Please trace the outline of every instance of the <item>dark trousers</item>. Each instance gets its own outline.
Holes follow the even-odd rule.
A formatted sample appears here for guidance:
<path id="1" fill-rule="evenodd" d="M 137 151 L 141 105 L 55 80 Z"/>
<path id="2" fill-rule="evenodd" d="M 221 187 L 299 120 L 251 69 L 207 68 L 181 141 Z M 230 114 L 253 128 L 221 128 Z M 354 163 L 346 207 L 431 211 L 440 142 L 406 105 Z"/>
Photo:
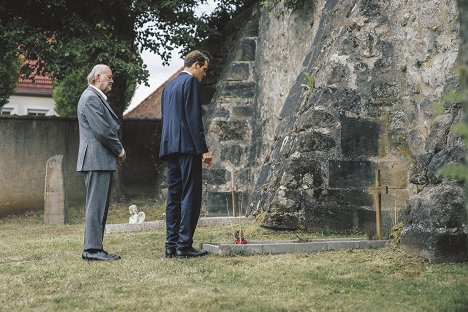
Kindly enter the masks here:
<path id="1" fill-rule="evenodd" d="M 202 194 L 202 163 L 200 155 L 175 154 L 168 157 L 167 162 L 167 172 L 168 194 L 166 205 L 166 228 L 167 232 L 166 241 L 166 248 L 173 248 L 175 247 L 179 250 L 185 250 L 191 248 L 193 243 L 193 237 L 200 213 Z"/>
<path id="2" fill-rule="evenodd" d="M 109 205 L 112 183 L 113 171 L 89 171 L 83 172 L 86 188 L 86 211 L 85 220 L 84 243 L 83 250 L 93 249 L 103 249 L 103 240 Z"/>

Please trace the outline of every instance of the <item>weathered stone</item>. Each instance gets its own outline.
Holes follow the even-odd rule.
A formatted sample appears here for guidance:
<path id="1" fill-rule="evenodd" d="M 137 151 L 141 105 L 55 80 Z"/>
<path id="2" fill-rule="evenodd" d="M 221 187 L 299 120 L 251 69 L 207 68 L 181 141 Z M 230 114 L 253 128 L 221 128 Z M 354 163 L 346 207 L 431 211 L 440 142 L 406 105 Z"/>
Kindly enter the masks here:
<path id="1" fill-rule="evenodd" d="M 368 161 L 330 161 L 329 166 L 329 186 L 333 188 L 362 188 L 367 187 L 373 184 L 374 178 L 374 174 L 373 165 Z"/>
<path id="2" fill-rule="evenodd" d="M 234 63 L 231 65 L 231 69 L 229 74 L 227 78 L 227 80 L 232 81 L 237 81 L 248 80 L 250 75 L 250 67 L 248 63 Z"/>
<path id="3" fill-rule="evenodd" d="M 344 157 L 349 158 L 359 158 L 369 156 L 378 156 L 379 138 L 379 125 L 375 122 L 373 122 L 356 118 L 351 118 L 341 117 L 341 146 Z"/>
<path id="4" fill-rule="evenodd" d="M 407 173 L 408 164 L 402 161 L 391 161 L 393 162 L 385 161 L 387 162 L 382 162 L 378 164 L 378 168 L 379 168 L 381 172 L 380 177 L 382 185 L 386 185 L 391 188 L 398 189 L 406 189 L 408 185 L 408 171 Z"/>
<path id="5" fill-rule="evenodd" d="M 296 130 L 299 131 L 303 131 L 316 128 L 323 128 L 334 127 L 339 123 L 334 116 L 326 111 L 320 110 L 309 109 L 309 110 L 300 116 L 297 123 Z"/>
<path id="6" fill-rule="evenodd" d="M 318 187 L 322 186 L 323 182 L 323 176 L 320 164 L 316 161 L 312 159 L 304 158 L 300 158 L 298 159 L 291 159 L 284 165 L 285 171 L 281 178 L 281 184 L 289 188 L 296 189 L 306 187 Z"/>
<path id="7" fill-rule="evenodd" d="M 232 192 L 206 192 L 203 198 L 203 205 L 209 216 L 232 216 L 233 213 L 232 208 Z M 248 207 L 248 195 L 241 192 L 236 192 L 235 196 L 236 206 L 236 217 L 239 213 L 242 206 L 244 215 Z"/>
<path id="8" fill-rule="evenodd" d="M 256 51 L 256 41 L 250 38 L 246 38 L 244 39 L 243 39 L 240 45 L 240 49 L 238 51 L 235 59 L 238 61 L 255 61 Z"/>
<path id="9" fill-rule="evenodd" d="M 458 260 L 468 260 L 468 249 L 466 234 L 463 230 L 463 226 L 467 219 L 466 212 L 464 206 L 464 188 L 459 184 L 451 182 L 449 183 L 443 183 L 433 186 L 428 186 L 421 192 L 410 198 L 406 209 L 407 213 L 405 217 L 405 226 L 401 236 L 401 242 L 407 249 L 417 253 L 433 261 Z"/>
<path id="10" fill-rule="evenodd" d="M 319 100 L 325 104 L 323 105 L 332 106 L 340 115 L 347 116 L 350 114 L 356 116 L 360 115 L 365 103 L 362 97 L 358 92 L 354 90 L 342 89 L 332 91 L 332 90 L 323 93 L 323 95 Z"/>
<path id="11" fill-rule="evenodd" d="M 226 82 L 223 89 L 222 94 L 225 97 L 233 97 L 246 98 L 250 98 L 255 96 L 256 85 L 255 82 L 235 81 L 229 81 L 231 82 Z"/>
<path id="12" fill-rule="evenodd" d="M 438 153 L 431 155 L 430 161 L 426 168 L 426 173 L 431 183 L 439 183 L 441 179 L 437 171 L 444 165 L 450 163 L 459 163 L 463 161 L 464 157 L 464 146 L 458 146 L 449 149 L 445 149 Z"/>
<path id="13" fill-rule="evenodd" d="M 297 136 L 295 141 L 293 145 L 293 149 L 302 153 L 306 152 L 317 151 L 327 151 L 332 148 L 333 148 L 337 145 L 334 140 L 331 136 L 317 132 L 310 132 L 308 133 L 304 133 Z"/>
<path id="14" fill-rule="evenodd" d="M 227 171 L 224 169 L 219 169 L 203 168 L 203 180 L 210 184 L 224 184 L 226 183 L 226 179 Z"/>
<path id="15" fill-rule="evenodd" d="M 242 157 L 244 154 L 244 150 L 241 146 L 236 144 L 237 145 L 233 145 L 223 146 L 223 147 L 221 151 L 221 160 L 225 161 L 226 160 L 230 161 L 233 165 L 239 165 Z"/>
<path id="16" fill-rule="evenodd" d="M 48 159 L 46 166 L 44 201 L 44 224 L 64 224 L 65 220 L 65 211 L 66 199 L 63 172 L 63 155 L 56 155 Z"/>
<path id="17" fill-rule="evenodd" d="M 335 189 L 327 191 L 327 200 L 340 206 L 364 206 L 373 207 L 373 202 L 372 197 L 367 191 L 359 190 L 352 190 Z"/>
<path id="18" fill-rule="evenodd" d="M 446 147 L 447 139 L 448 134 L 453 120 L 452 114 L 445 114 L 436 117 L 431 127 L 431 130 L 427 138 L 425 145 L 426 151 L 436 153 L 440 151 Z"/>
<path id="19" fill-rule="evenodd" d="M 235 106 L 237 107 L 233 107 L 232 111 L 233 115 L 233 117 L 251 117 L 253 113 L 252 107 L 248 106 Z"/>
<path id="20" fill-rule="evenodd" d="M 263 225 L 281 229 L 292 229 L 298 227 L 321 229 L 328 227 L 338 230 L 362 229 L 375 227 L 375 202 L 366 189 L 374 184 L 376 167 L 381 170 L 381 183 L 391 187 L 389 194 L 382 195 L 384 234 L 398 219 L 407 199 L 414 196 L 415 186 L 408 184 L 408 179 L 419 184 L 419 190 L 444 182 L 436 173 L 446 163 L 463 159 L 463 145 L 461 139 L 448 131 L 454 122 L 463 120 L 456 107 L 445 109 L 449 117 L 444 124 L 443 117 L 434 118 L 431 104 L 454 82 L 452 70 L 457 60 L 459 23 L 456 5 L 434 0 L 410 2 L 393 1 L 362 1 L 357 4 L 325 0 L 323 8 L 306 17 L 300 12 L 286 12 L 283 19 L 274 19 L 264 16 L 259 19 L 259 38 L 240 38 L 240 46 L 245 45 L 247 39 L 255 41 L 255 63 L 250 63 L 250 79 L 255 80 L 255 86 L 246 92 L 232 84 L 224 92 L 230 99 L 230 103 L 217 103 L 230 111 L 230 118 L 247 120 L 247 134 L 242 141 L 229 141 L 245 148 L 246 157 L 241 156 L 239 170 L 251 169 L 254 186 L 250 192 L 250 213 L 264 217 Z M 235 63 L 245 53 L 245 47 L 234 50 L 229 59 Z M 306 73 L 314 76 L 314 88 L 307 88 Z M 246 67 L 239 69 L 237 80 L 246 77 Z M 220 88 L 226 87 L 227 71 L 225 79 L 219 83 Z M 237 107 L 251 107 L 252 111 L 243 111 Z M 230 159 L 225 151 L 224 159 Z"/>
<path id="21" fill-rule="evenodd" d="M 217 120 L 212 122 L 210 130 L 213 134 L 217 135 L 220 141 L 239 140 L 244 140 L 247 136 L 248 130 L 246 121 L 240 120 Z"/>
<path id="22" fill-rule="evenodd" d="M 304 72 L 301 72 L 297 78 L 295 83 L 289 92 L 288 96 L 282 109 L 280 116 L 283 118 L 294 115 L 298 110 L 302 102 L 303 96 L 303 89 L 302 85 L 305 80 Z"/>
<path id="23" fill-rule="evenodd" d="M 262 225 L 266 227 L 274 229 L 289 230 L 294 230 L 298 229 L 299 219 L 298 221 L 298 216 L 296 214 L 284 213 L 269 213 L 266 218 Z"/>

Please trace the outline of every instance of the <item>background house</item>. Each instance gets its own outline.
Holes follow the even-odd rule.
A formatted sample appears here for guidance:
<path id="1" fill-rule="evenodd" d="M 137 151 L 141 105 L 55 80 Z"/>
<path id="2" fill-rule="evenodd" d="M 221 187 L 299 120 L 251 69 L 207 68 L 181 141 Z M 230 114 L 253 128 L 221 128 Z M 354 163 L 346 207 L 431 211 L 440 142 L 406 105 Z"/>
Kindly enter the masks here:
<path id="1" fill-rule="evenodd" d="M 40 75 L 36 75 L 33 79 L 27 79 L 19 78 L 16 89 L 9 99 L 9 102 L 1 108 L 0 114 L 5 115 L 21 115 L 44 116 L 57 116 L 55 109 L 55 103 L 52 98 L 53 84 L 52 80 L 49 77 Z"/>

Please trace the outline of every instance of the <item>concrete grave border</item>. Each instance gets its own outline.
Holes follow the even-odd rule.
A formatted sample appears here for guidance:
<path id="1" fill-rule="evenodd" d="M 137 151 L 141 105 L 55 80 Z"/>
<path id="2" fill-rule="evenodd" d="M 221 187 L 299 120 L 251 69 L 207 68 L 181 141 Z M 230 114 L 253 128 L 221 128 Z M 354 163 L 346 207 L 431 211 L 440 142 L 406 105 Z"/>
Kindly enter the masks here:
<path id="1" fill-rule="evenodd" d="M 209 252 L 215 254 L 228 256 L 231 255 L 245 255 L 268 254 L 300 253 L 311 252 L 315 252 L 344 249 L 360 249 L 379 248 L 383 247 L 387 244 L 388 240 L 376 240 L 341 238 L 343 239 L 321 239 L 304 242 L 290 241 L 256 241 L 245 244 L 217 243 L 201 243 L 200 247 Z"/>

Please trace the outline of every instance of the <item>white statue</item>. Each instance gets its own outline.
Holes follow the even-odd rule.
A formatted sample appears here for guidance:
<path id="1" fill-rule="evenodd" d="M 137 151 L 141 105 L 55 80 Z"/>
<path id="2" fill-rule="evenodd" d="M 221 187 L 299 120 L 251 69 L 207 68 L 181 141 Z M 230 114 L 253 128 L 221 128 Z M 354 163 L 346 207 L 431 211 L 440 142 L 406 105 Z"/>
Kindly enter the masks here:
<path id="1" fill-rule="evenodd" d="M 129 208 L 129 212 L 131 216 L 130 216 L 129 220 L 129 224 L 131 224 L 142 223 L 145 219 L 145 213 L 141 211 L 137 213 L 137 206 L 135 205 L 130 205 Z"/>

